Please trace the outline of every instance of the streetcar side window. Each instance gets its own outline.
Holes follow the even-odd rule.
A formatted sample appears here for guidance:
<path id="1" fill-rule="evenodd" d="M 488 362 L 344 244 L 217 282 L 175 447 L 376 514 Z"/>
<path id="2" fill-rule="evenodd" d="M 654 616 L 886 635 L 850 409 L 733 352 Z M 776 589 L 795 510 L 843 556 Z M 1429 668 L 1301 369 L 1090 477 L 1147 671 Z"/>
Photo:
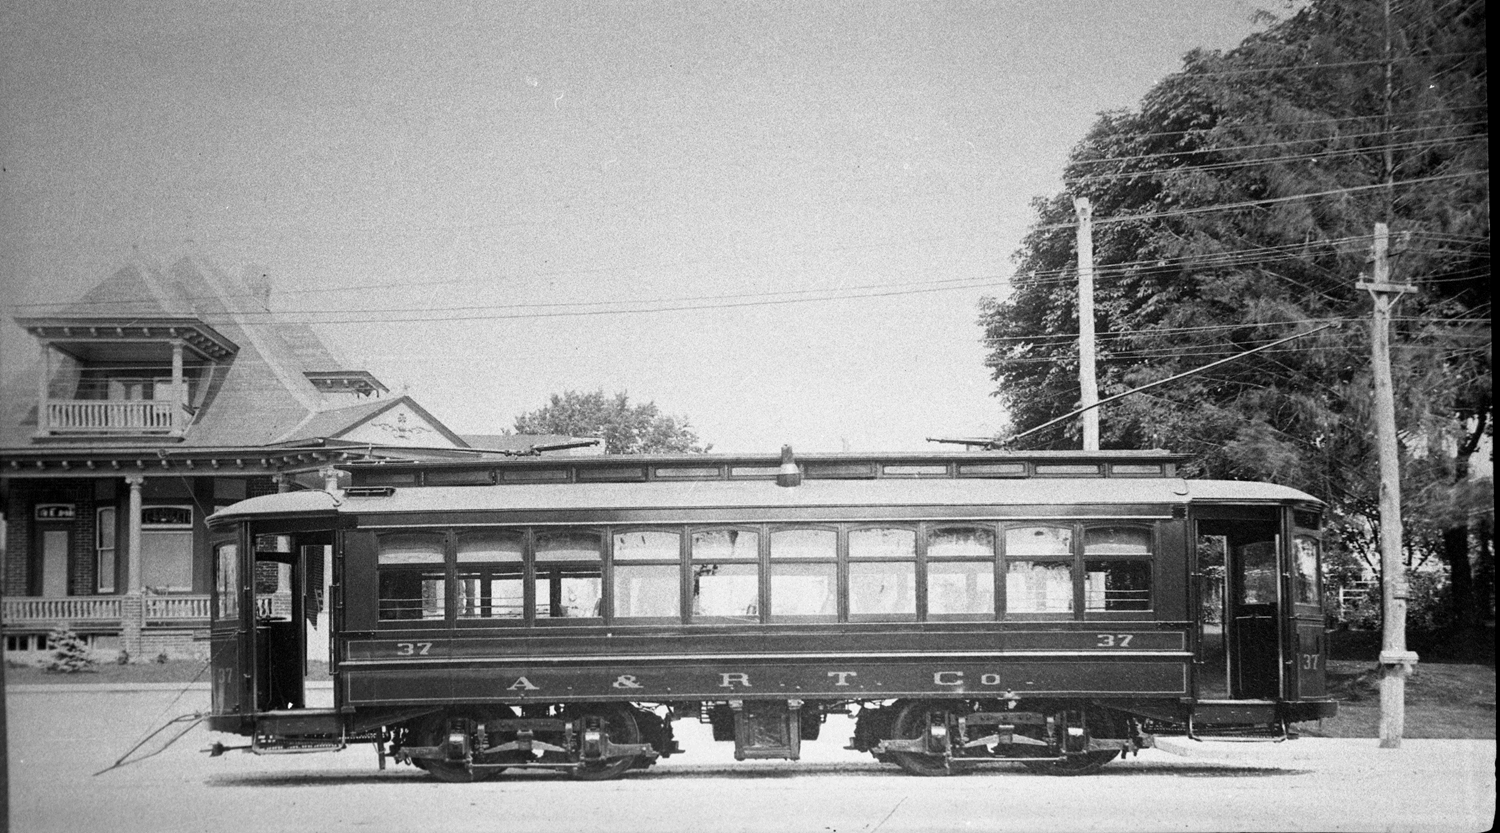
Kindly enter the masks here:
<path id="1" fill-rule="evenodd" d="M 693 531 L 691 541 L 691 612 L 694 619 L 724 619 L 743 622 L 756 622 L 760 619 L 759 562 L 760 533 L 752 530 L 732 529 L 713 529 Z"/>
<path id="2" fill-rule="evenodd" d="M 596 618 L 601 617 L 602 583 L 602 536 L 596 532 L 579 530 L 540 531 L 534 535 L 535 591 L 533 614 L 536 620 Z"/>
<path id="3" fill-rule="evenodd" d="M 995 551 L 996 537 L 993 529 L 985 527 L 948 527 L 929 530 L 927 537 L 927 612 L 929 617 L 949 617 L 983 615 L 992 616 L 995 610 Z"/>
<path id="4" fill-rule="evenodd" d="M 837 572 L 838 537 L 836 530 L 819 528 L 788 528 L 773 531 L 770 536 L 770 611 L 773 619 L 788 617 L 803 619 L 814 617 L 820 620 L 833 621 L 838 615 Z"/>
<path id="5" fill-rule="evenodd" d="M 1064 526 L 1037 526 L 1012 526 L 1005 530 L 1005 608 L 1007 613 L 1042 614 L 1072 614 L 1074 610 L 1073 555 L 1073 528 Z"/>
<path id="6" fill-rule="evenodd" d="M 379 617 L 380 621 L 443 620 L 446 613 L 446 573 L 444 536 L 440 533 L 391 533 L 378 536 L 378 555 Z"/>
<path id="7" fill-rule="evenodd" d="M 880 528 L 857 528 L 849 531 L 847 545 L 848 551 L 849 617 L 912 620 L 916 618 L 916 531 L 908 528 L 884 527 Z"/>
<path id="8" fill-rule="evenodd" d="M 613 615 L 616 619 L 629 618 L 679 618 L 681 604 L 679 576 L 681 537 L 678 531 L 647 530 L 617 530 L 613 537 L 613 589 L 612 593 Z"/>
<path id="9" fill-rule="evenodd" d="M 456 549 L 457 570 L 456 579 L 456 617 L 460 619 L 487 619 L 520 620 L 524 617 L 523 537 L 519 530 L 477 530 L 458 533 Z"/>
<path id="10" fill-rule="evenodd" d="M 1152 573 L 1152 534 L 1149 528 L 1123 526 L 1087 528 L 1084 535 L 1084 553 L 1085 559 L 1084 582 L 1085 610 L 1089 612 L 1110 611 L 1146 611 L 1152 609 L 1151 587 Z"/>

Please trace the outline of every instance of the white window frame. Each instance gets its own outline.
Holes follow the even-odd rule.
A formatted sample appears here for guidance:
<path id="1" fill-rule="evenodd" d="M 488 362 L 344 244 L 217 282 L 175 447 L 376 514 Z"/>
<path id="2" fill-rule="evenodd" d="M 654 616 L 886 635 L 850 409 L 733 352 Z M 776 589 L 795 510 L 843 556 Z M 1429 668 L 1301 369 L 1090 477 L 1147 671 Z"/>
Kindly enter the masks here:
<path id="1" fill-rule="evenodd" d="M 96 592 L 102 594 L 113 594 L 117 592 L 118 546 L 118 506 L 101 506 L 96 509 Z M 114 545 L 107 548 L 104 544 L 106 529 Z"/>
<path id="2" fill-rule="evenodd" d="M 180 533 L 188 536 L 188 565 L 189 577 L 187 585 L 174 585 L 162 587 L 167 593 L 182 593 L 191 592 L 194 568 L 192 540 L 194 515 L 192 504 L 150 504 L 141 507 L 141 528 L 143 532 L 155 532 Z M 189 520 L 185 523 L 145 523 L 145 514 L 151 510 L 165 508 L 185 510 Z"/>

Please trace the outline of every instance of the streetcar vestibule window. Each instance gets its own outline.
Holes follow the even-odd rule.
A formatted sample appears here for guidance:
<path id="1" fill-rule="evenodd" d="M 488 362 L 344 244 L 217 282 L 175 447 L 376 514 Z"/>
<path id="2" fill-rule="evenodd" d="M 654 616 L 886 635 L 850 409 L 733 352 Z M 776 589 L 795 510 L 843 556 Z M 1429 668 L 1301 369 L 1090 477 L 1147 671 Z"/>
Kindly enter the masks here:
<path id="1" fill-rule="evenodd" d="M 928 531 L 927 541 L 927 610 L 929 616 L 976 614 L 992 614 L 994 610 L 994 577 L 995 533 L 988 527 L 941 528 Z"/>
<path id="2" fill-rule="evenodd" d="M 759 621 L 759 533 L 750 530 L 726 529 L 722 530 L 701 530 L 693 533 L 691 542 L 692 596 L 692 616 L 730 618 L 742 621 Z"/>
<path id="3" fill-rule="evenodd" d="M 480 530 L 460 533 L 457 537 L 457 577 L 456 616 L 461 619 L 522 619 L 524 615 L 523 554 L 523 536 L 519 530 Z"/>
<path id="4" fill-rule="evenodd" d="M 217 546 L 216 585 L 216 618 L 221 621 L 238 618 L 239 583 L 238 545 L 234 543 L 224 543 Z"/>
<path id="5" fill-rule="evenodd" d="M 602 580 L 602 535 L 586 531 L 548 531 L 535 534 L 535 554 L 536 572 L 534 616 L 538 619 L 562 619 L 595 618 L 601 616 Z"/>
<path id="6" fill-rule="evenodd" d="M 770 537 L 771 572 L 770 588 L 772 617 L 810 617 L 833 618 L 837 616 L 837 533 L 830 529 L 807 528 L 775 530 Z"/>
<path id="7" fill-rule="evenodd" d="M 1302 604 L 1319 605 L 1321 597 L 1318 563 L 1319 559 L 1319 542 L 1317 538 L 1309 535 L 1297 535 L 1294 539 L 1294 547 L 1293 560 L 1295 601 Z"/>
<path id="8" fill-rule="evenodd" d="M 914 619 L 916 612 L 916 534 L 914 530 L 902 528 L 852 529 L 848 534 L 849 580 L 849 615 L 853 617 L 866 615 Z"/>
<path id="9" fill-rule="evenodd" d="M 1074 612 L 1072 547 L 1073 533 L 1072 527 L 1050 526 L 1022 526 L 1007 528 L 1005 533 L 1006 583 L 1006 609 L 1008 613 L 1068 614 Z"/>
<path id="10" fill-rule="evenodd" d="M 414 620 L 440 620 L 445 617 L 446 579 L 444 560 L 444 540 L 442 535 L 429 533 L 395 533 L 380 536 L 377 561 L 379 569 L 379 618 L 383 621 Z"/>
<path id="11" fill-rule="evenodd" d="M 617 618 L 677 618 L 680 614 L 679 567 L 681 534 L 674 531 L 646 530 L 623 530 L 614 534 L 613 615 Z"/>

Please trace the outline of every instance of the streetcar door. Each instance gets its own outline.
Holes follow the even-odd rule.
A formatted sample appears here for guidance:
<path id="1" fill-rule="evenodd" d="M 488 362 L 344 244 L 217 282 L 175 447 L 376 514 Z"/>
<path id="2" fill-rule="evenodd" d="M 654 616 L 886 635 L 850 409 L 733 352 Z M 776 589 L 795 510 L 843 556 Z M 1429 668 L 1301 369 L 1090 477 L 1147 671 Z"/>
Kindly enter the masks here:
<path id="1" fill-rule="evenodd" d="M 1199 699 L 1272 700 L 1280 697 L 1281 683 L 1280 617 L 1281 605 L 1279 557 L 1280 541 L 1278 511 L 1241 511 L 1225 518 L 1200 517 L 1197 524 L 1197 540 L 1200 634 L 1196 695 Z"/>

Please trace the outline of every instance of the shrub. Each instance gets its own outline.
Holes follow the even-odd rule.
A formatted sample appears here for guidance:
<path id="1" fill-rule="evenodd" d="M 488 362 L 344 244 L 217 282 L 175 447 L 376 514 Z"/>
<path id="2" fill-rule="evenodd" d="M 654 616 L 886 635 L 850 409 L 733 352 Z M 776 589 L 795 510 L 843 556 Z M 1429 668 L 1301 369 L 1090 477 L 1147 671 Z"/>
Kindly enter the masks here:
<path id="1" fill-rule="evenodd" d="M 95 670 L 95 661 L 89 654 L 88 646 L 67 624 L 60 624 L 49 633 L 47 639 L 47 649 L 51 654 L 51 660 L 46 666 L 47 671 L 58 673 L 67 673 L 90 672 Z"/>

